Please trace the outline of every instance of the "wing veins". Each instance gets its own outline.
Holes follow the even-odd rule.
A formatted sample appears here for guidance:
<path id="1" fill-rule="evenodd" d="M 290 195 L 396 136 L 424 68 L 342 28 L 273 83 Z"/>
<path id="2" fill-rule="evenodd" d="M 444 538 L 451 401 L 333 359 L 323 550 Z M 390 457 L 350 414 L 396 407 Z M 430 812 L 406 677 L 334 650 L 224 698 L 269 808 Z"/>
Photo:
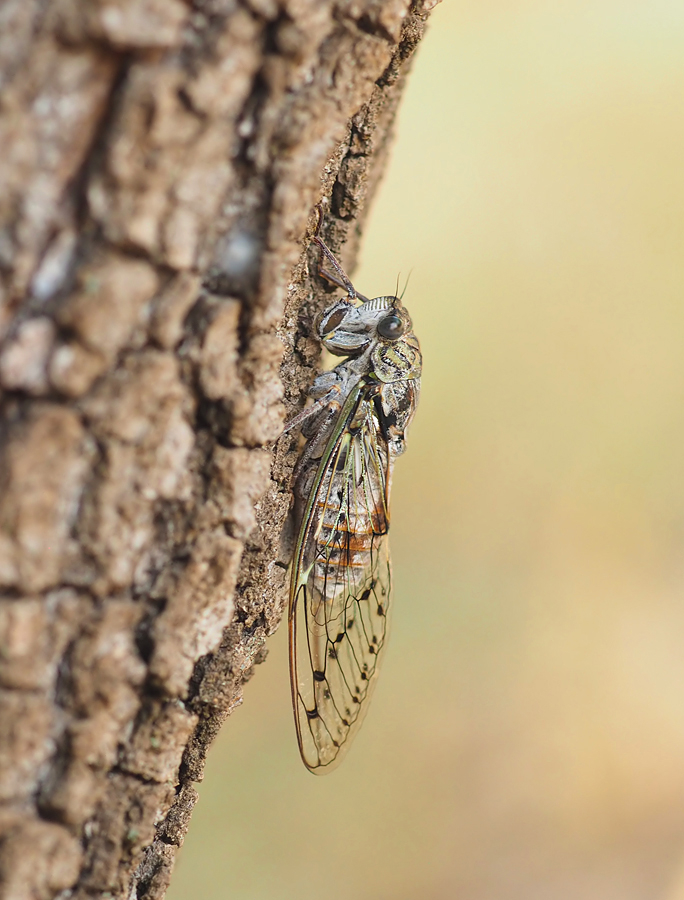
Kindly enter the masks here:
<path id="1" fill-rule="evenodd" d="M 390 569 L 383 575 L 381 557 L 386 556 L 388 466 L 384 465 L 378 444 L 379 437 L 370 405 L 370 392 L 361 391 L 344 403 L 341 421 L 337 424 L 318 466 L 299 536 L 293 567 L 290 617 L 293 702 L 303 761 L 312 771 L 334 767 L 344 745 L 354 736 L 356 724 L 364 714 L 386 640 L 389 607 Z M 305 641 L 307 668 L 303 669 L 304 680 L 300 688 L 295 619 L 301 604 L 304 608 Z M 352 539 L 365 515 L 370 526 L 368 546 Z M 362 425 L 352 433 L 348 426 L 362 402 L 367 404 Z M 375 635 L 373 601 L 383 608 Z M 384 602 L 378 601 L 377 582 L 386 586 Z M 306 717 L 307 751 L 302 740 L 302 717 Z M 318 566 L 323 575 L 322 589 L 314 585 Z M 310 697 L 317 715 L 309 716 L 306 697 Z M 305 564 L 305 554 L 312 552 L 313 562 Z M 366 564 L 352 557 L 357 550 Z M 311 678 L 310 674 L 321 671 L 323 677 Z M 343 486 L 344 494 L 333 496 Z M 348 455 L 341 465 L 343 451 Z M 341 555 L 333 562 L 334 553 Z"/>

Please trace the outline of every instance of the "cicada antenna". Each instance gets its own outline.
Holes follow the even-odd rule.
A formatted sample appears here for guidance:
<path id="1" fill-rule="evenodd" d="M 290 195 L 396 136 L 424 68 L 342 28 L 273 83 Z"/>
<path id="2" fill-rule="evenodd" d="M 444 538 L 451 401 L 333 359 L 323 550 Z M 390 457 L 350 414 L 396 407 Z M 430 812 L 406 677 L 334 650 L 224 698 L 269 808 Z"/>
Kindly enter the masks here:
<path id="1" fill-rule="evenodd" d="M 320 203 L 315 206 L 318 214 L 318 222 L 313 238 L 314 242 L 318 245 L 322 253 L 332 266 L 339 277 L 328 271 L 323 267 L 323 258 L 319 259 L 318 274 L 337 286 L 346 290 L 351 304 L 357 306 L 368 301 L 366 297 L 358 292 L 331 251 L 320 236 L 323 219 L 322 205 Z"/>
<path id="2" fill-rule="evenodd" d="M 411 268 L 408 275 L 403 289 L 401 294 L 399 298 L 400 301 L 402 301 L 408 286 L 409 281 L 413 270 Z M 397 290 L 398 288 L 398 280 L 399 276 L 398 275 L 397 282 Z"/>

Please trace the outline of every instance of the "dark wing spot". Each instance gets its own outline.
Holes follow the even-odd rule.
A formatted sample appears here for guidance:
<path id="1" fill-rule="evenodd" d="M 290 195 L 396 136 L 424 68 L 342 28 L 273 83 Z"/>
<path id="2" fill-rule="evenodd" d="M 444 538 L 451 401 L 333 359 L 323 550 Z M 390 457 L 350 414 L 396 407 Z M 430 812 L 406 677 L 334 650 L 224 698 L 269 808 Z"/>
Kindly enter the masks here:
<path id="1" fill-rule="evenodd" d="M 385 614 L 385 610 L 382 604 L 378 604 L 377 610 L 377 614 L 380 616 L 384 616 Z"/>
<path id="2" fill-rule="evenodd" d="M 335 643 L 340 643 L 344 638 L 345 634 L 344 632 L 340 632 L 335 639 Z"/>
<path id="3" fill-rule="evenodd" d="M 367 676 L 366 672 L 362 672 L 360 678 L 365 681 L 368 680 L 368 676 Z"/>
<path id="4" fill-rule="evenodd" d="M 307 708 L 306 713 L 309 720 L 318 718 L 319 714 L 317 709 L 315 708 L 312 710 L 308 710 Z"/>
<path id="5" fill-rule="evenodd" d="M 333 660 L 337 660 L 337 652 L 335 648 L 331 646 L 328 650 L 328 657 Z"/>
<path id="6" fill-rule="evenodd" d="M 343 470 L 345 466 L 348 454 L 348 446 L 342 446 L 338 455 L 336 463 L 336 470 L 339 471 Z"/>
<path id="7" fill-rule="evenodd" d="M 349 725 L 349 721 L 345 718 L 344 717 L 341 721 L 344 726 L 348 727 Z"/>
<path id="8" fill-rule="evenodd" d="M 313 676 L 314 680 L 320 682 L 325 680 L 325 672 L 323 671 L 314 670 L 313 672 Z"/>

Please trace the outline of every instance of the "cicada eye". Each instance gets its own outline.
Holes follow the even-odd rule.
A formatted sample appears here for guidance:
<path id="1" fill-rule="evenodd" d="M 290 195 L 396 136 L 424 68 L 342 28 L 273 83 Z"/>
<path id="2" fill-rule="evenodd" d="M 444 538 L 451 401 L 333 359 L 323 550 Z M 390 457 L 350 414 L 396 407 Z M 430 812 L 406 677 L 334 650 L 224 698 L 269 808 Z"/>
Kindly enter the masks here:
<path id="1" fill-rule="evenodd" d="M 398 339 L 405 333 L 405 324 L 401 317 L 395 313 L 391 313 L 385 317 L 378 323 L 377 330 L 378 334 L 384 339 L 393 341 Z"/>

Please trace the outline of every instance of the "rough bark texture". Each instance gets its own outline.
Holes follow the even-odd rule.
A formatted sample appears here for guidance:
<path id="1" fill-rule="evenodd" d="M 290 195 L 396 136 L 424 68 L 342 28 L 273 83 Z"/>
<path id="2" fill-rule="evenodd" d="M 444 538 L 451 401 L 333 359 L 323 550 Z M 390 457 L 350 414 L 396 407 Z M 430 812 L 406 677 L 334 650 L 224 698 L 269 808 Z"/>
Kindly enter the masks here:
<path id="1" fill-rule="evenodd" d="M 162 897 L 194 803 L 208 745 L 241 697 L 241 688 L 281 618 L 289 547 L 286 523 L 297 440 L 289 436 L 276 444 L 285 417 L 302 404 L 320 352 L 307 333 L 311 318 L 327 297 L 306 254 L 316 201 L 331 197 L 325 235 L 349 265 L 353 261 L 363 209 L 380 173 L 406 67 L 432 3 L 383 0 L 6 0 L 0 6 L 0 387 L 0 586 L 0 877 L 3 898 Z"/>

